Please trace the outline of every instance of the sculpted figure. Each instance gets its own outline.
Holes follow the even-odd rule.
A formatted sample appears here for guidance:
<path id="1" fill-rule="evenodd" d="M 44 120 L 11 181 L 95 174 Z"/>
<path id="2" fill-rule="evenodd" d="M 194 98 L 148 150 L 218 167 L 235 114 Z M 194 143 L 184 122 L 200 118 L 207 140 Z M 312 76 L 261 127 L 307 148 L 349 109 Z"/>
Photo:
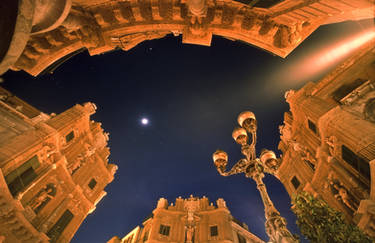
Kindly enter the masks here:
<path id="1" fill-rule="evenodd" d="M 328 147 L 330 154 L 330 155 L 334 155 L 334 149 L 336 141 L 337 140 L 335 136 L 331 136 L 327 138 L 326 137 L 325 141 L 328 146 Z"/>
<path id="2" fill-rule="evenodd" d="M 185 226 L 186 234 L 186 243 L 191 243 L 193 241 L 194 233 L 194 227 L 190 225 L 189 226 Z"/>
<path id="3" fill-rule="evenodd" d="M 333 184 L 333 186 L 338 192 L 335 196 L 336 199 L 341 199 L 342 202 L 350 209 L 354 212 L 357 210 L 353 207 L 353 204 L 351 200 L 345 187 L 342 186 L 337 184 Z"/>
<path id="4" fill-rule="evenodd" d="M 53 191 L 53 188 L 47 186 L 41 190 L 30 202 L 29 205 L 34 211 L 47 200 L 50 199 L 51 199 L 55 196 L 51 195 Z"/>

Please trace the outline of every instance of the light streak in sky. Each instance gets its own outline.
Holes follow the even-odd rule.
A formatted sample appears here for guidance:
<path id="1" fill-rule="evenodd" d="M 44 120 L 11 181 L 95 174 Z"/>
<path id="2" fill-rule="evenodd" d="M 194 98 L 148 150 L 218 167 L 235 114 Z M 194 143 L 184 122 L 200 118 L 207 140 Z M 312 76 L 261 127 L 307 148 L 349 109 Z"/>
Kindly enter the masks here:
<path id="1" fill-rule="evenodd" d="M 307 60 L 303 61 L 300 65 L 297 65 L 298 69 L 299 70 L 295 70 L 296 77 L 299 79 L 311 78 L 321 73 L 325 70 L 331 67 L 336 65 L 345 58 L 348 54 L 352 53 L 356 50 L 361 46 L 374 39 L 375 39 L 375 28 L 370 30 L 366 31 L 342 41 L 335 45 L 324 49 L 311 57 L 307 57 Z"/>
<path id="2" fill-rule="evenodd" d="M 322 53 L 318 54 L 314 59 L 315 65 L 321 66 L 323 67 L 328 65 L 333 62 L 352 52 L 364 44 L 371 40 L 375 38 L 375 29 L 371 29 L 373 30 L 367 31 L 349 39 L 344 41 L 344 42 L 337 45 L 337 46 L 330 50 L 326 50 Z"/>
<path id="3" fill-rule="evenodd" d="M 305 54 L 303 57 L 300 57 L 293 61 L 291 61 L 288 67 L 283 67 L 280 71 L 275 73 L 275 77 L 279 79 L 276 86 L 273 83 L 273 87 L 270 87 L 273 91 L 289 89 L 304 83 L 307 81 L 318 81 L 317 78 L 321 75 L 326 73 L 330 69 L 336 66 L 360 47 L 365 44 L 375 40 L 375 28 L 371 28 L 337 43 L 326 48 L 310 53 Z"/>

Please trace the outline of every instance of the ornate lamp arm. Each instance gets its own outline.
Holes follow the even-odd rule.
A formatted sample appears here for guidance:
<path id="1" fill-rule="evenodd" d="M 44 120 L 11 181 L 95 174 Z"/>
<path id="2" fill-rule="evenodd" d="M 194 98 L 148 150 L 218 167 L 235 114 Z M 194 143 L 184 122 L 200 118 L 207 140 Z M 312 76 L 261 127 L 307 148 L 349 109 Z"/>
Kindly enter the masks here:
<path id="1" fill-rule="evenodd" d="M 249 164 L 249 163 L 246 159 L 242 159 L 238 161 L 229 171 L 225 171 L 226 167 L 227 166 L 217 166 L 217 169 L 220 174 L 220 175 L 224 176 L 228 176 L 240 173 L 245 172 L 247 167 Z M 215 164 L 216 166 L 216 163 Z"/>

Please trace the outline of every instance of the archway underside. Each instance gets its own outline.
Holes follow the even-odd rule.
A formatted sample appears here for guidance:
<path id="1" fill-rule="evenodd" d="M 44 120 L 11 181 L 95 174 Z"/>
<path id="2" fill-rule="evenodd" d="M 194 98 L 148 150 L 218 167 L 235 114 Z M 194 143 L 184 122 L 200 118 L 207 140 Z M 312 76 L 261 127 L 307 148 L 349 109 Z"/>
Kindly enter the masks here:
<path id="1" fill-rule="evenodd" d="M 161 38 L 169 34 L 182 35 L 182 43 L 206 45 L 210 46 L 213 34 L 233 40 L 239 40 L 261 48 L 278 56 L 285 57 L 320 25 L 337 21 L 343 21 L 343 15 L 348 16 L 346 20 L 353 19 L 369 18 L 372 7 L 370 1 L 360 0 L 361 16 L 353 15 L 353 11 L 358 11 L 358 7 L 346 0 L 324 1 L 296 1 L 286 0 L 269 9 L 259 8 L 253 8 L 248 5 L 233 1 L 225 1 L 203 0 L 197 1 L 171 0 L 146 0 L 142 1 L 113 1 L 88 5 L 73 5 L 66 20 L 56 29 L 44 33 L 32 34 L 22 54 L 11 68 L 15 70 L 23 70 L 32 75 L 36 76 L 69 55 L 83 48 L 87 48 L 91 56 L 120 48 L 126 51 L 143 41 Z"/>

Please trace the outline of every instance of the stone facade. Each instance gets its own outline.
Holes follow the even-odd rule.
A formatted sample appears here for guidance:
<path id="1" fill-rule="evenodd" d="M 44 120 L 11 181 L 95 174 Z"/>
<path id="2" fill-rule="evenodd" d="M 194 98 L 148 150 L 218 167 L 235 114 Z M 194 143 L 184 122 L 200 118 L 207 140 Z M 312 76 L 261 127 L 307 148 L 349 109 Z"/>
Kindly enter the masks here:
<path id="1" fill-rule="evenodd" d="M 281 140 L 279 147 L 283 154 L 281 164 L 276 174 L 291 196 L 300 191 L 304 190 L 322 198 L 331 206 L 344 213 L 348 219 L 356 223 L 370 235 L 375 237 L 375 117 L 375 42 L 373 41 L 358 51 L 354 55 L 317 83 L 310 82 L 298 91 L 290 91 L 286 93 L 286 100 L 290 106 L 290 111 L 284 114 L 284 124 L 280 126 Z"/>
<path id="2" fill-rule="evenodd" d="M 109 150 L 107 146 L 108 134 L 104 133 L 99 123 L 90 120 L 90 115 L 94 114 L 97 107 L 92 103 L 86 103 L 82 105 L 77 105 L 58 115 L 54 114 L 48 115 L 41 112 L 4 89 L 0 87 L 0 242 L 10 243 L 23 242 L 69 242 L 87 215 L 94 211 L 98 202 L 106 195 L 104 187 L 113 180 L 117 167 L 116 165 L 108 163 Z"/>
<path id="3" fill-rule="evenodd" d="M 35 76 L 43 72 L 51 72 L 60 64 L 72 56 L 87 49 L 91 55 L 99 54 L 118 49 L 129 50 L 142 41 L 161 38 L 169 34 L 177 36 L 182 35 L 182 42 L 210 46 L 213 34 L 232 40 L 239 40 L 261 48 L 281 57 L 285 57 L 316 29 L 321 25 L 350 20 L 358 20 L 374 17 L 374 0 L 287 0 L 253 1 L 249 4 L 244 4 L 238 1 L 228 0 L 78 0 L 47 0 L 43 1 L 27 0 L 21 0 L 18 5 L 12 0 L 3 0 L 9 8 L 0 8 L 0 16 L 4 16 L 0 22 L 0 30 L 4 30 L 4 36 L 0 43 L 0 75 L 10 68 L 14 70 L 23 70 Z"/>
<path id="4" fill-rule="evenodd" d="M 115 235 L 108 243 L 159 243 L 163 242 L 194 243 L 206 243 L 211 242 L 224 243 L 265 243 L 262 240 L 250 232 L 247 225 L 236 220 L 230 213 L 223 199 L 218 199 L 215 207 L 206 197 L 198 198 L 190 196 L 190 198 L 184 199 L 180 197 L 176 199 L 175 203 L 168 204 L 167 200 L 163 198 L 159 199 L 156 209 L 154 209 L 150 217 L 145 220 L 142 227 L 138 226 L 124 237 L 121 239 Z"/>

